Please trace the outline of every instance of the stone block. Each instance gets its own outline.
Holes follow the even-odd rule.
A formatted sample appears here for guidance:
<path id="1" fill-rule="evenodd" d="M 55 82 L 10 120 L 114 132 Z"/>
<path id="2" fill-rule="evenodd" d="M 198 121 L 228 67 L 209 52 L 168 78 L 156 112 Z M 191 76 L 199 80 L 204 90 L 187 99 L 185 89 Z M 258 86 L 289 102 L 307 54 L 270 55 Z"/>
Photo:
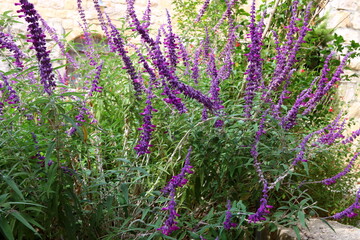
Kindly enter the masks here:
<path id="1" fill-rule="evenodd" d="M 64 0 L 64 10 L 76 10 L 77 8 L 77 6 L 76 1 L 72 0 Z"/>
<path id="2" fill-rule="evenodd" d="M 351 16 L 350 21 L 351 19 L 352 27 L 355 29 L 360 30 L 360 10 L 359 8 L 358 12 L 354 12 Z M 360 39 L 359 40 L 360 42 Z"/>
<path id="3" fill-rule="evenodd" d="M 359 6 L 360 5 L 358 1 L 356 0 L 333 0 L 335 1 L 331 1 L 331 5 L 338 10 L 347 10 L 352 11 L 356 10 Z"/>
<path id="4" fill-rule="evenodd" d="M 355 57 L 353 60 L 352 58 L 348 66 L 352 69 L 358 71 L 360 71 L 360 56 Z"/>
<path id="5" fill-rule="evenodd" d="M 65 19 L 62 21 L 62 25 L 64 29 L 72 29 L 74 27 L 75 23 L 73 19 Z"/>
<path id="6" fill-rule="evenodd" d="M 352 40 L 359 42 L 360 40 L 360 32 L 359 30 L 343 28 L 340 28 L 335 31 L 335 32 L 340 35 L 344 37 L 345 42 L 348 43 Z"/>
<path id="7" fill-rule="evenodd" d="M 48 25 L 54 29 L 58 35 L 63 35 L 65 32 L 62 24 L 62 20 L 57 18 L 51 18 L 47 19 L 47 21 Z"/>
<path id="8" fill-rule="evenodd" d="M 345 102 L 346 103 L 348 103 L 356 100 L 356 94 L 358 86 L 359 83 L 355 81 L 342 81 L 338 89 L 338 94 L 341 100 Z"/>
<path id="9" fill-rule="evenodd" d="M 341 27 L 345 28 L 349 27 L 350 29 L 352 26 L 352 22 L 350 19 L 350 18 L 352 14 L 350 12 L 341 10 L 343 11 L 339 11 L 327 14 L 328 18 L 327 25 L 329 28 L 337 28 Z"/>

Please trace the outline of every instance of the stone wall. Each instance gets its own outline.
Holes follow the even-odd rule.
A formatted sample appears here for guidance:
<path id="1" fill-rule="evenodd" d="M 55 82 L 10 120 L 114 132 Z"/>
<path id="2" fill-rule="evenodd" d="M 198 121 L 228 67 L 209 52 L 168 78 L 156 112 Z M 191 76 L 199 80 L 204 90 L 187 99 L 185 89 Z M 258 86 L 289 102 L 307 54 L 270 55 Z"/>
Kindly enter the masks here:
<path id="1" fill-rule="evenodd" d="M 29 0 L 29 2 L 33 3 L 38 12 L 47 22 L 50 27 L 54 28 L 60 37 L 66 33 L 66 40 L 70 41 L 84 34 L 83 31 L 79 24 L 81 21 L 77 8 L 77 0 Z M 117 26 L 123 25 L 120 19 L 124 19 L 126 15 L 126 0 L 98 0 L 102 10 L 111 18 L 113 23 Z M 166 10 L 172 11 L 171 1 L 151 0 L 151 21 L 154 26 L 159 26 L 167 22 Z M 94 30 L 100 34 L 104 35 L 97 17 L 97 13 L 92 0 L 82 0 L 82 7 L 84 10 L 86 18 L 91 30 Z M 14 5 L 19 0 L 0 0 L 0 11 L 12 10 L 14 15 L 20 15 L 15 12 L 21 8 Z M 48 38 L 47 47 L 51 52 L 52 59 L 61 58 L 61 52 L 58 46 Z M 27 25 L 22 17 L 15 20 L 22 22 L 13 25 L 9 31 L 15 34 L 20 32 L 25 33 Z M 140 19 L 147 6 L 148 0 L 137 0 L 135 3 L 135 9 Z M 8 67 L 6 62 L 0 61 L 0 69 L 7 71 Z M 53 62 L 54 67 L 64 64 L 66 63 L 62 61 Z M 59 73 L 64 74 L 65 68 L 61 68 Z"/>
<path id="2" fill-rule="evenodd" d="M 344 37 L 344 39 L 348 44 L 352 40 L 360 42 L 360 0 L 330 0 L 325 9 L 325 11 L 328 16 L 328 27 L 336 29 L 335 32 Z M 354 118 L 356 124 L 349 130 L 355 130 L 360 128 L 360 57 L 357 57 L 351 61 L 351 63 L 347 66 L 351 69 L 345 70 L 346 75 L 356 74 L 359 76 L 351 78 L 351 81 L 342 81 L 339 87 L 339 96 L 344 101 L 346 110 L 347 109 L 349 118 Z"/>
<path id="3" fill-rule="evenodd" d="M 34 4 L 36 9 L 40 14 L 48 23 L 52 27 L 56 29 L 59 34 L 70 33 L 67 37 L 67 40 L 71 40 L 80 35 L 83 32 L 78 22 L 81 22 L 77 9 L 77 0 L 30 0 L 30 2 Z M 116 25 L 120 23 L 118 19 L 124 18 L 126 14 L 126 7 L 125 0 L 101 0 L 103 12 L 106 12 Z M 152 0 L 151 2 L 152 10 L 152 22 L 156 25 L 160 25 L 166 22 L 166 9 L 171 10 L 171 1 Z M 85 11 L 86 18 L 92 26 L 91 29 L 96 30 L 100 33 L 102 33 L 101 28 L 97 19 L 97 13 L 93 5 L 93 0 L 82 0 L 82 6 Z M 0 0 L 1 4 L 1 10 L 11 10 L 16 11 L 20 7 L 13 4 L 18 0 Z M 137 0 L 135 4 L 135 8 L 140 17 L 147 5 L 147 0 Z M 16 24 L 14 31 L 18 28 L 24 27 Z"/>

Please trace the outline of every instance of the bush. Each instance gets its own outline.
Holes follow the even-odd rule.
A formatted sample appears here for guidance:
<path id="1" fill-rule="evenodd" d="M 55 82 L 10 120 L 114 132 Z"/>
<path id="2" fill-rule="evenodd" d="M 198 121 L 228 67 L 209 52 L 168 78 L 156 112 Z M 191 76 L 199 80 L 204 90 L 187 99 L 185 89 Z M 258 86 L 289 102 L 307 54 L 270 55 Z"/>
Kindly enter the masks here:
<path id="1" fill-rule="evenodd" d="M 6 11 L 1 19 L 0 46 L 11 70 L 0 70 L 1 81 L 1 175 L 0 218 L 1 234 L 8 239 L 100 239 L 251 239 L 264 228 L 275 230 L 278 225 L 290 226 L 298 231 L 297 223 L 305 224 L 305 218 L 312 216 L 336 219 L 355 217 L 359 193 L 343 207 L 336 203 L 354 193 L 351 185 L 358 176 L 350 172 L 359 153 L 353 143 L 360 131 L 355 131 L 346 138 L 343 134 L 346 124 L 341 112 L 333 119 L 337 111 L 333 88 L 337 85 L 347 60 L 357 55 L 355 51 L 344 54 L 339 62 L 332 51 L 341 45 L 341 41 L 318 49 L 314 47 L 322 34 L 329 36 L 333 34 L 319 27 L 310 33 L 311 6 L 293 0 L 291 10 L 283 16 L 274 15 L 273 21 L 268 23 L 274 31 L 264 32 L 265 25 L 261 16 L 256 16 L 254 3 L 250 14 L 241 8 L 240 2 L 232 1 L 213 3 L 205 2 L 198 16 L 194 14 L 198 1 L 176 2 L 182 35 L 175 34 L 169 14 L 167 25 L 161 27 L 153 37 L 150 25 L 150 7 L 146 10 L 142 22 L 135 14 L 133 0 L 127 0 L 129 26 L 117 28 L 104 16 L 95 0 L 94 5 L 98 12 L 105 39 L 91 32 L 85 19 L 85 13 L 79 0 L 79 12 L 83 20 L 84 36 L 66 45 L 36 12 L 33 5 L 26 0 L 21 0 L 18 6 L 28 25 L 29 34 L 12 36 L 4 30 L 15 21 Z M 64 59 L 52 60 L 46 48 L 44 28 L 62 50 Z M 317 58 L 301 60 L 303 56 L 313 55 L 315 50 Z M 194 23 L 194 31 L 189 33 L 187 26 Z M 66 63 L 54 68 L 54 61 Z M 129 42 L 139 36 L 141 43 Z M 357 50 L 358 45 L 352 44 L 348 49 Z M 288 22 L 286 28 L 282 27 L 284 19 Z M 279 5 L 278 11 L 282 11 L 285 5 Z M 298 19 L 301 12 L 305 13 L 304 18 Z"/>

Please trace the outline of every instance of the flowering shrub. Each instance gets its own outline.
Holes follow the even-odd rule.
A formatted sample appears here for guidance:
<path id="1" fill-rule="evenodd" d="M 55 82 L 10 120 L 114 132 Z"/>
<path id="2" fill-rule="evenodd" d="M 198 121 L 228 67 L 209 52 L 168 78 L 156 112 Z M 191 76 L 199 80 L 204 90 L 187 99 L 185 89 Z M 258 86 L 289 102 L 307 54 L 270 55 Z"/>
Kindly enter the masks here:
<path id="1" fill-rule="evenodd" d="M 353 181 L 356 176 L 350 174 L 360 153 L 352 145 L 359 134 L 359 130 L 347 136 L 344 132 L 346 125 L 342 112 L 330 122 L 325 114 L 320 123 L 314 121 L 319 105 L 326 105 L 325 99 L 340 80 L 347 61 L 358 53 L 348 51 L 335 66 L 334 52 L 329 52 L 320 68 L 310 70 L 302 90 L 293 87 L 294 81 L 301 78 L 303 69 L 299 57 L 308 32 L 312 30 L 310 25 L 311 5 L 301 6 L 298 0 L 292 1 L 288 25 L 283 29 L 274 28 L 267 36 L 266 14 L 256 15 L 255 2 L 251 5 L 250 14 L 239 10 L 240 3 L 234 0 L 224 3 L 215 23 L 207 14 L 215 9 L 211 1 L 205 1 L 193 21 L 207 28 L 197 31 L 198 41 L 175 33 L 171 16 L 167 12 L 167 23 L 155 31 L 151 27 L 150 1 L 141 21 L 135 9 L 133 0 L 127 0 L 128 23 L 133 33 L 126 34 L 124 29 L 116 27 L 102 11 L 97 0 L 93 0 L 109 51 L 105 55 L 93 40 L 81 0 L 76 1 L 84 32 L 84 58 L 81 62 L 70 55 L 61 39 L 37 12 L 35 6 L 27 0 L 20 0 L 18 13 L 26 20 L 28 35 L 11 36 L 5 25 L 0 33 L 0 47 L 11 68 L 0 70 L 2 143 L 1 152 L 1 189 L 6 193 L 0 196 L 1 234 L 8 239 L 34 239 L 38 236 L 51 239 L 100 239 L 188 239 L 246 239 L 266 226 L 273 230 L 279 225 L 290 225 L 297 229 L 296 220 L 305 225 L 305 216 L 317 215 L 329 220 L 356 216 L 359 205 L 358 190 L 353 201 L 338 212 L 325 213 L 315 204 L 316 192 L 310 187 L 320 183 L 324 190 L 350 196 L 352 186 L 342 183 L 343 179 Z M 60 47 L 65 61 L 75 70 L 70 73 L 54 70 L 45 39 L 47 33 Z M 76 79 L 81 87 L 73 91 L 67 79 Z M 250 16 L 250 20 L 242 20 L 243 26 L 238 25 L 237 13 Z M 140 37 L 140 43 L 130 42 L 129 37 Z M 304 12 L 304 18 L 299 18 L 299 12 Z M 332 171 L 323 171 L 330 166 Z M 338 182 L 340 187 L 331 187 Z M 64 64 L 56 69 L 63 70 Z"/>

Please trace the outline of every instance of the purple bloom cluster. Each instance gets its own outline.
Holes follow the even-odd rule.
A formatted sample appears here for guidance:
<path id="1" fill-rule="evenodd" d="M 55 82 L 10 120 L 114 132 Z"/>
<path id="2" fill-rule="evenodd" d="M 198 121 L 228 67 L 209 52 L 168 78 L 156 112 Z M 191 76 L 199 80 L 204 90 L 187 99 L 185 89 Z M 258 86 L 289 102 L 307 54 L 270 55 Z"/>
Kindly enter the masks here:
<path id="1" fill-rule="evenodd" d="M 136 72 L 131 60 L 129 56 L 127 56 L 127 51 L 125 50 L 125 46 L 122 38 L 121 37 L 119 32 L 114 25 L 111 24 L 112 31 L 111 32 L 112 41 L 114 45 L 114 51 L 118 52 L 118 53 L 121 57 L 123 61 L 125 66 L 123 67 L 127 72 L 130 76 L 135 91 L 135 95 L 140 95 L 142 92 L 142 83 L 137 73 Z"/>
<path id="2" fill-rule="evenodd" d="M 282 83 L 287 81 L 291 76 L 291 71 L 296 61 L 296 55 L 299 50 L 302 43 L 304 43 L 304 39 L 307 33 L 310 29 L 307 27 L 309 22 L 310 10 L 311 5 L 308 5 L 306 10 L 304 19 L 301 28 L 297 28 L 297 22 L 298 20 L 297 15 L 298 5 L 299 1 L 294 1 L 292 5 L 292 15 L 290 23 L 286 28 L 288 29 L 287 36 L 286 35 L 287 41 L 283 46 L 279 46 L 279 42 L 280 41 L 276 40 L 277 45 L 276 66 L 272 80 L 267 88 L 267 92 L 263 96 L 264 100 L 269 102 L 269 95 L 277 89 Z M 298 35 L 298 39 L 295 40 L 295 35 Z M 277 38 L 276 33 L 275 34 L 275 38 Z"/>
<path id="3" fill-rule="evenodd" d="M 90 90 L 89 95 L 92 96 L 93 94 L 93 92 L 101 92 L 103 88 L 104 87 L 100 87 L 99 84 L 100 75 L 103 67 L 103 63 L 105 62 L 101 62 L 96 68 L 96 70 L 94 78 L 92 82 L 92 86 Z"/>
<path id="4" fill-rule="evenodd" d="M 20 0 L 20 3 L 14 3 L 21 6 L 21 10 L 16 11 L 24 13 L 18 17 L 25 17 L 25 19 L 28 23 L 28 30 L 30 34 L 27 36 L 31 38 L 26 41 L 31 42 L 35 50 L 37 58 L 39 63 L 41 82 L 44 86 L 44 90 L 47 94 L 51 95 L 56 85 L 55 83 L 52 65 L 50 60 L 49 53 L 46 48 L 46 44 L 45 35 L 43 31 L 39 25 L 39 18 L 37 12 L 34 8 L 34 5 L 30 3 L 26 0 Z"/>
<path id="5" fill-rule="evenodd" d="M 260 122 L 258 127 L 258 131 L 255 133 L 255 137 L 254 142 L 252 146 L 250 151 L 251 155 L 253 158 L 255 168 L 257 173 L 259 177 L 261 182 L 265 185 L 267 185 L 267 181 L 264 176 L 263 172 L 261 168 L 261 164 L 258 158 L 259 153 L 258 152 L 258 145 L 260 141 L 261 136 L 267 132 L 264 130 L 265 126 L 265 123 L 268 112 L 268 110 L 266 110 L 263 114 Z"/>
<path id="6" fill-rule="evenodd" d="M 345 168 L 345 169 L 336 175 L 330 178 L 325 179 L 320 182 L 324 184 L 326 185 L 330 185 L 335 184 L 337 180 L 346 175 L 351 169 L 354 165 L 355 161 L 360 154 L 360 152 L 357 152 L 350 161 L 348 165 Z"/>
<path id="7" fill-rule="evenodd" d="M 132 24 L 134 28 L 140 35 L 142 39 L 145 43 L 149 44 L 149 54 L 151 58 L 154 65 L 158 70 L 160 76 L 166 81 L 164 85 L 164 93 L 167 95 L 171 91 L 166 90 L 167 84 L 175 91 L 175 93 L 179 92 L 190 98 L 194 99 L 201 103 L 208 109 L 212 112 L 216 110 L 213 103 L 210 98 L 206 96 L 201 92 L 189 86 L 184 83 L 180 82 L 174 71 L 171 68 L 170 63 L 167 62 L 164 56 L 161 51 L 160 44 L 159 46 L 160 41 L 156 41 L 151 38 L 146 30 L 142 26 L 135 13 L 134 6 L 134 2 L 131 0 L 127 0 L 128 8 L 128 14 L 132 20 Z M 185 107 L 181 102 L 181 105 L 177 98 L 175 102 L 173 102 L 172 98 L 165 98 L 168 102 L 175 105 L 180 112 L 184 111 Z"/>
<path id="8" fill-rule="evenodd" d="M 359 135 L 360 137 L 360 129 L 353 131 L 350 136 L 351 137 L 349 137 L 345 139 L 340 143 L 344 144 L 347 144 L 353 142 Z"/>
<path id="9" fill-rule="evenodd" d="M 170 198 L 170 200 L 167 207 L 164 207 L 162 210 L 168 211 L 169 213 L 167 220 L 164 222 L 163 226 L 157 229 L 159 231 L 166 235 L 170 235 L 171 233 L 179 228 L 176 221 L 175 222 L 176 217 L 180 216 L 176 211 L 176 200 L 175 202 L 176 189 L 180 187 L 182 187 L 189 181 L 185 178 L 187 173 L 188 174 L 192 174 L 194 172 L 190 169 L 194 168 L 190 165 L 190 157 L 192 149 L 190 148 L 189 148 L 185 161 L 184 167 L 181 170 L 180 174 L 177 175 L 172 177 L 172 178 L 166 186 L 161 190 L 164 194 L 166 196 L 168 195 Z"/>
<path id="10" fill-rule="evenodd" d="M 263 114 L 261 120 L 259 124 L 258 130 L 255 134 L 255 140 L 250 151 L 251 154 L 254 160 L 254 166 L 259 178 L 260 178 L 260 182 L 263 184 L 262 197 L 260 200 L 260 206 L 257 210 L 256 213 L 252 214 L 248 217 L 249 222 L 254 223 L 261 221 L 266 220 L 264 216 L 271 212 L 268 210 L 272 208 L 272 206 L 268 205 L 268 190 L 269 192 L 268 182 L 265 178 L 264 174 L 261 168 L 261 164 L 259 160 L 258 161 L 258 156 L 259 154 L 257 148 L 260 141 L 261 136 L 267 132 L 264 130 L 265 126 L 266 117 L 267 117 L 269 110 L 266 110 Z"/>
<path id="11" fill-rule="evenodd" d="M 156 229 L 159 231 L 168 236 L 169 235 L 174 231 L 178 230 L 180 228 L 177 226 L 178 222 L 177 223 L 176 218 L 180 216 L 176 211 L 175 191 L 170 193 L 170 199 L 167 207 L 162 208 L 163 211 L 168 211 L 169 213 L 168 217 L 160 228 Z"/>
<path id="12" fill-rule="evenodd" d="M 10 34 L 6 34 L 2 32 L 0 32 L 0 49 L 5 48 L 9 50 L 9 51 L 13 53 L 13 57 L 15 58 L 15 62 L 14 63 L 16 67 L 23 68 L 23 62 L 20 60 L 26 56 L 24 54 L 19 48 L 14 41 L 11 35 Z"/>
<path id="13" fill-rule="evenodd" d="M 221 18 L 217 24 L 213 27 L 213 30 L 219 29 L 218 28 L 225 20 L 227 18 L 229 22 L 229 24 L 230 28 L 233 24 L 232 12 L 232 8 L 233 8 L 237 1 L 238 0 L 229 0 L 225 3 L 227 4 L 227 8 L 225 12 L 223 14 Z"/>
<path id="14" fill-rule="evenodd" d="M 236 35 L 235 36 L 236 30 L 238 28 L 235 27 L 230 29 L 229 28 L 228 38 L 227 42 L 223 51 L 221 54 L 223 57 L 224 61 L 223 65 L 219 70 L 219 78 L 223 80 L 225 80 L 229 78 L 232 70 L 233 61 L 232 60 L 233 50 L 235 45 Z"/>
<path id="15" fill-rule="evenodd" d="M 316 106 L 319 102 L 329 91 L 337 82 L 341 80 L 340 75 L 342 74 L 348 58 L 352 53 L 353 52 L 348 52 L 342 60 L 340 64 L 337 68 L 332 77 L 330 80 L 326 77 L 327 72 L 329 71 L 328 64 L 329 60 L 332 55 L 331 53 L 326 60 L 324 67 L 322 71 L 321 77 L 319 81 L 318 86 L 315 92 L 309 96 L 311 97 L 309 101 L 305 104 L 306 109 L 303 111 L 302 115 L 306 115 L 310 113 Z"/>
<path id="16" fill-rule="evenodd" d="M 5 97 L 5 99 L 4 101 L 8 104 L 14 106 L 12 107 L 17 107 L 20 102 L 20 99 L 17 93 L 14 88 L 10 85 L 9 80 L 4 74 L 0 72 L 0 77 L 2 78 L 3 82 L 0 82 L 0 91 L 1 95 Z M 0 117 L 3 113 L 4 103 L 2 102 L 0 102 Z"/>
<path id="17" fill-rule="evenodd" d="M 190 69 L 190 58 L 184 45 L 181 40 L 179 36 L 176 36 L 176 40 L 178 44 L 179 49 L 178 54 L 179 57 L 181 57 L 183 64 L 185 67 L 185 75 L 189 74 L 190 72 L 189 67 Z"/>
<path id="18" fill-rule="evenodd" d="M 203 5 L 200 10 L 195 20 L 195 22 L 199 22 L 202 16 L 203 16 L 207 9 L 209 5 L 210 1 L 211 0 L 205 0 Z"/>
<path id="19" fill-rule="evenodd" d="M 174 72 L 178 62 L 177 49 L 179 48 L 176 43 L 175 38 L 176 40 L 176 35 L 173 33 L 172 28 L 171 20 L 169 12 L 167 10 L 167 20 L 168 24 L 167 25 L 168 31 L 166 34 L 165 41 L 164 39 L 164 44 L 167 50 L 167 54 L 169 54 L 166 56 L 168 59 L 173 72 Z"/>
<path id="20" fill-rule="evenodd" d="M 199 48 L 200 49 L 196 49 L 195 52 L 193 59 L 193 65 L 191 69 L 192 73 L 192 75 L 191 76 L 194 81 L 195 84 L 198 84 L 199 74 L 199 61 L 201 53 L 201 49 Z"/>
<path id="21" fill-rule="evenodd" d="M 94 66 L 98 64 L 95 59 L 96 58 L 97 59 L 100 57 L 96 55 L 94 59 L 94 56 L 95 52 L 92 39 L 91 40 L 91 35 L 89 32 L 84 10 L 82 7 L 82 0 L 77 0 L 77 3 L 78 11 L 83 23 L 81 24 L 79 23 L 81 28 L 83 29 L 85 40 L 85 44 L 87 48 L 87 49 L 85 52 L 85 53 L 89 60 L 90 58 L 90 65 Z"/>
<path id="22" fill-rule="evenodd" d="M 357 216 L 359 214 L 355 213 L 356 208 L 357 209 L 360 209 L 360 201 L 359 203 L 360 195 L 360 189 L 359 189 L 356 194 L 356 198 L 354 203 L 347 208 L 341 212 L 337 213 L 330 217 L 330 218 L 337 219 L 341 219 L 345 217 L 347 217 L 352 218 Z"/>
<path id="23" fill-rule="evenodd" d="M 260 200 L 260 206 L 257 210 L 256 213 L 249 215 L 248 219 L 250 223 L 257 223 L 257 222 L 266 220 L 265 216 L 270 213 L 270 209 L 274 207 L 270 205 L 268 205 L 268 188 L 267 183 L 263 186 L 262 197 Z"/>
<path id="24" fill-rule="evenodd" d="M 342 134 L 343 130 L 344 132 L 346 120 L 343 120 L 341 124 L 340 121 L 340 119 L 342 115 L 342 113 L 340 113 L 334 121 L 326 127 L 323 129 L 325 130 L 323 135 L 320 136 L 318 140 L 319 143 L 324 144 L 330 145 L 334 143 L 338 138 L 344 138 L 344 136 Z"/>
<path id="25" fill-rule="evenodd" d="M 97 121 L 94 117 L 93 115 L 87 107 L 86 109 L 86 103 L 82 101 L 81 106 L 78 110 L 79 110 L 79 114 L 75 116 L 76 124 L 76 126 L 80 127 L 81 126 L 86 122 L 86 118 L 87 119 L 91 120 L 90 124 L 96 123 Z M 69 137 L 70 136 L 73 135 L 77 130 L 77 128 L 72 126 L 68 132 Z"/>
<path id="26" fill-rule="evenodd" d="M 110 46 L 111 51 L 114 51 L 115 48 L 112 42 L 111 34 L 110 33 L 108 28 L 108 24 L 105 21 L 103 13 L 99 4 L 98 0 L 93 0 L 94 6 L 97 12 L 98 19 L 100 23 L 101 27 L 105 34 L 107 38 L 109 46 Z"/>
<path id="27" fill-rule="evenodd" d="M 150 20 L 151 22 L 151 2 L 152 1 L 148 0 L 147 6 L 145 11 L 144 12 L 142 22 L 143 20 L 142 27 L 146 29 L 149 28 L 149 27 L 151 23 Z"/>
<path id="28" fill-rule="evenodd" d="M 245 102 L 244 109 L 244 113 L 245 117 L 250 118 L 251 116 L 251 111 L 253 107 L 253 101 L 257 91 L 260 87 L 260 84 L 262 80 L 262 64 L 263 60 L 261 57 L 261 51 L 263 43 L 262 42 L 263 22 L 256 24 L 255 21 L 255 1 L 253 1 L 251 8 L 251 19 L 249 27 L 250 31 L 249 37 L 250 35 L 251 42 L 248 46 L 250 50 L 249 49 L 249 53 L 245 54 L 247 56 L 249 64 L 247 69 L 244 74 L 247 75 L 246 80 L 246 87 L 244 96 Z"/>
<path id="29" fill-rule="evenodd" d="M 143 124 L 141 128 L 138 129 L 142 131 L 138 143 L 134 148 L 139 156 L 148 153 L 150 153 L 149 147 L 151 147 L 150 141 L 151 139 L 152 133 L 155 129 L 156 125 L 152 124 L 152 114 L 153 112 L 157 112 L 157 110 L 153 108 L 151 99 L 155 97 L 155 96 L 152 92 L 152 88 L 150 84 L 150 88 L 146 89 L 147 97 L 146 103 L 147 105 L 141 115 L 143 115 Z"/>
<path id="30" fill-rule="evenodd" d="M 231 209 L 231 202 L 229 199 L 227 202 L 227 208 L 225 222 L 222 224 L 224 224 L 224 228 L 227 230 L 229 230 L 234 227 L 237 227 L 237 224 L 232 222 L 231 221 L 232 216 Z"/>
<path id="31" fill-rule="evenodd" d="M 47 32 L 49 33 L 52 39 L 56 42 L 60 49 L 62 53 L 75 69 L 79 69 L 79 65 L 71 55 L 67 52 L 63 43 L 59 38 L 55 30 L 47 24 L 47 23 L 42 17 L 38 15 L 39 19 Z"/>

